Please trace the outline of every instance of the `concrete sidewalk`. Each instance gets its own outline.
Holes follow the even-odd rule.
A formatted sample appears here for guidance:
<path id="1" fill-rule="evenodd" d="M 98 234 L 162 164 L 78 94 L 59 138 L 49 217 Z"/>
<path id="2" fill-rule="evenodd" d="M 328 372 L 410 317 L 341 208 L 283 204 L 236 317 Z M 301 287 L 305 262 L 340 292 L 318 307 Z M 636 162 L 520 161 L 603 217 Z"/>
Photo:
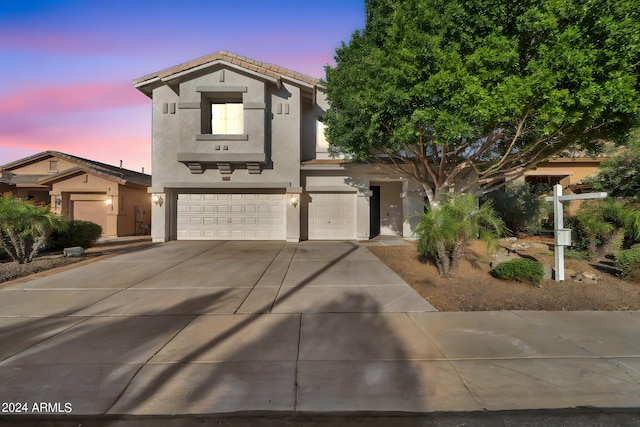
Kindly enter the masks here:
<path id="1" fill-rule="evenodd" d="M 584 407 L 635 409 L 640 407 L 640 312 L 519 312 L 439 313 L 362 246 L 352 242 L 171 242 L 28 281 L 21 281 L 0 290 L 0 400 L 20 405 L 7 406 L 2 416 L 15 415 L 24 408 L 29 416 L 72 415 L 144 415 L 254 413 L 435 413 L 569 408 Z"/>

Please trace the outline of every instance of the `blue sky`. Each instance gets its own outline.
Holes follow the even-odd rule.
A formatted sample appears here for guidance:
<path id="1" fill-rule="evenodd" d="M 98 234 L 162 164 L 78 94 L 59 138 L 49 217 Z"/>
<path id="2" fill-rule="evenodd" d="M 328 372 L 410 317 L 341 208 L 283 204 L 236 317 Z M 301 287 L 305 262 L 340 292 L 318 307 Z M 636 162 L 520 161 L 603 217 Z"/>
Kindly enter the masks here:
<path id="1" fill-rule="evenodd" d="M 264 62 L 272 63 L 316 77 L 323 77 L 323 66 L 332 63 L 335 49 L 355 31 L 364 26 L 364 0 L 334 0 L 315 2 L 282 0 L 278 2 L 251 1 L 153 0 L 0 0 L 0 165 L 46 150 L 55 150 L 115 165 L 121 160 L 127 169 L 151 171 L 151 101 L 132 87 L 131 81 L 144 75 L 220 50 L 226 50 Z"/>

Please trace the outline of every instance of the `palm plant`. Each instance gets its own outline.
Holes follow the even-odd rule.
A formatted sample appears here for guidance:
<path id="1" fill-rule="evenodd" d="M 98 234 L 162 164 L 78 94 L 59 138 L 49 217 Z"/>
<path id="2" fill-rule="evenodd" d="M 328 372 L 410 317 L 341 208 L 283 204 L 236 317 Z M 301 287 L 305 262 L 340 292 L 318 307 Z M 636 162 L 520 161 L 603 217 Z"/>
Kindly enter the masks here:
<path id="1" fill-rule="evenodd" d="M 463 256 L 465 247 L 469 245 L 470 240 L 477 238 L 488 243 L 491 250 L 498 238 L 505 233 L 506 229 L 503 222 L 496 214 L 490 201 L 480 206 L 476 206 L 474 194 L 451 195 L 438 209 L 429 209 L 424 213 L 415 231 L 418 236 L 417 249 L 420 255 L 434 257 L 440 276 L 449 277 L 456 271 Z"/>
<path id="2" fill-rule="evenodd" d="M 632 203 L 628 203 L 614 199 L 608 199 L 600 201 L 588 201 L 581 204 L 576 218 L 579 238 L 578 246 L 582 246 L 589 253 L 592 262 L 610 253 L 614 254 L 631 246 L 640 235 L 640 210 Z"/>
<path id="3" fill-rule="evenodd" d="M 14 197 L 10 195 L 0 196 L 0 245 L 13 260 L 21 264 L 31 262 L 38 253 L 44 246 L 50 233 L 55 230 L 62 230 L 66 224 L 63 219 L 50 212 L 47 206 L 40 206 Z"/>

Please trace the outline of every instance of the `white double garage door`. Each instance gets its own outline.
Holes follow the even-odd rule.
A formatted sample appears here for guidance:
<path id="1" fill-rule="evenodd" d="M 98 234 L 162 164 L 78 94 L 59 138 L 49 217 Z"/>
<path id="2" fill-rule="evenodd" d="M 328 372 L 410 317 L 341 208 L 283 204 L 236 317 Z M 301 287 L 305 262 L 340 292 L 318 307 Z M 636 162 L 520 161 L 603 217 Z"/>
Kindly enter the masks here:
<path id="1" fill-rule="evenodd" d="M 233 194 L 179 194 L 177 204 L 177 240 L 286 240 L 286 194 L 263 194 L 235 193 Z M 308 207 L 308 238 L 313 240 L 355 239 L 355 194 L 343 193 L 309 193 L 310 199 Z"/>

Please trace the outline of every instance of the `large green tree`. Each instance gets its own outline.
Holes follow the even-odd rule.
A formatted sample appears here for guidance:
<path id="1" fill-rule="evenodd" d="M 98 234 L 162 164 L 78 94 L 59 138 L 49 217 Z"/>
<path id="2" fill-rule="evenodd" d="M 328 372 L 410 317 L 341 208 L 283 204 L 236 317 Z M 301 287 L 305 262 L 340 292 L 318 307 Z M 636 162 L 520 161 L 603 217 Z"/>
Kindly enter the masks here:
<path id="1" fill-rule="evenodd" d="M 365 0 L 366 20 L 364 29 L 353 34 L 350 41 L 335 51 L 336 67 L 326 67 L 324 89 L 331 107 L 326 115 L 328 141 L 334 154 L 342 153 L 355 160 L 374 162 L 391 168 L 422 183 L 431 203 L 437 205 L 453 185 L 458 193 L 478 188 L 483 192 L 492 190 L 521 175 L 541 161 L 570 147 L 592 149 L 605 140 L 623 140 L 637 123 L 640 100 L 640 0 L 533 0 L 529 1 L 493 0 Z"/>

